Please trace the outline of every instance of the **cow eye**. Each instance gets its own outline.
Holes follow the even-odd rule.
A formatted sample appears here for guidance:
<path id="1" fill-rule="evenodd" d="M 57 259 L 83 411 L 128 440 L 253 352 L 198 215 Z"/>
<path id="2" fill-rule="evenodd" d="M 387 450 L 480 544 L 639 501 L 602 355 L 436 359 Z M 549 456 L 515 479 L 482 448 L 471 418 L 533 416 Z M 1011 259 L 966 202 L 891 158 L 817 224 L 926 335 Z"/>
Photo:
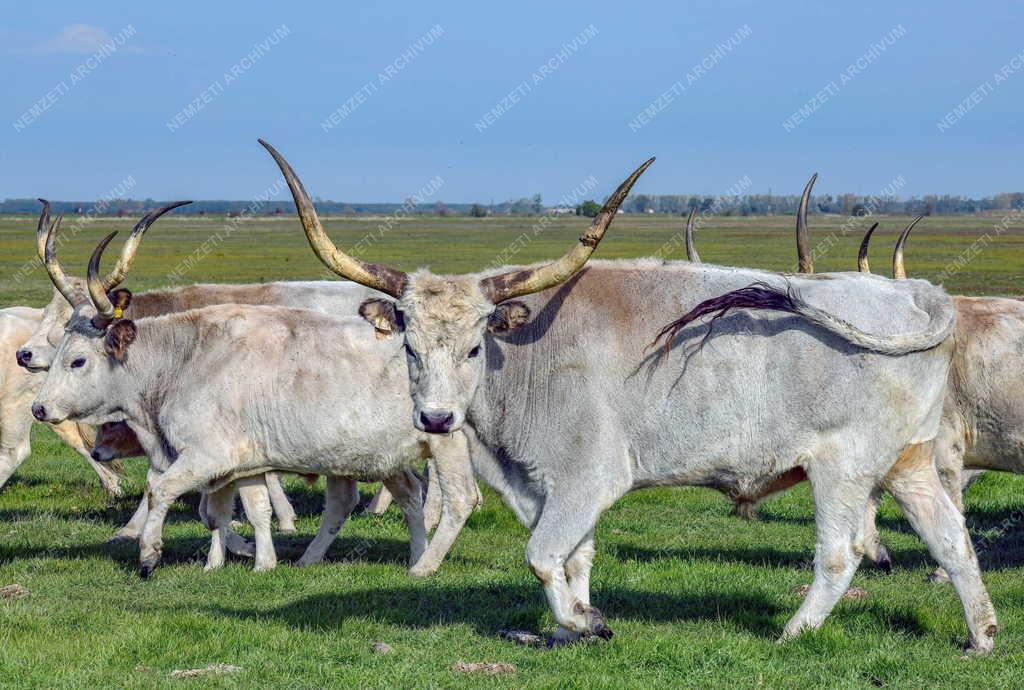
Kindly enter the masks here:
<path id="1" fill-rule="evenodd" d="M 415 353 L 411 349 L 408 344 L 404 344 L 403 346 L 407 355 L 414 361 L 418 362 L 420 360 Z"/>
<path id="2" fill-rule="evenodd" d="M 78 357 L 72 361 L 70 367 L 74 369 L 80 368 L 84 366 L 86 362 L 86 358 L 82 357 Z"/>
<path id="3" fill-rule="evenodd" d="M 481 350 L 481 346 L 477 345 L 470 350 L 468 354 L 469 359 L 475 358 L 479 355 Z"/>

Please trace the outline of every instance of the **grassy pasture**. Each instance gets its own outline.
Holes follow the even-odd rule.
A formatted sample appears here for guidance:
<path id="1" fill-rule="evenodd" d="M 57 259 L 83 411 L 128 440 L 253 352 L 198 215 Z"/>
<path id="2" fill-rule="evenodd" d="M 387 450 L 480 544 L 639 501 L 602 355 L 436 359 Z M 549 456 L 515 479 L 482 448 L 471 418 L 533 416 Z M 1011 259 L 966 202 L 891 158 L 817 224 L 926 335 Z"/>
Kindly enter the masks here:
<path id="1" fill-rule="evenodd" d="M 759 522 L 745 523 L 731 516 L 725 499 L 704 489 L 657 489 L 631 495 L 611 509 L 598 525 L 592 597 L 616 633 L 613 641 L 548 651 L 513 646 L 496 638 L 502 628 L 549 630 L 554 626 L 541 590 L 523 562 L 527 533 L 489 490 L 438 575 L 420 582 L 404 575 L 407 535 L 395 510 L 380 518 L 359 512 L 346 525 L 326 564 L 301 570 L 291 566 L 315 531 L 322 491 L 291 480 L 286 485 L 300 514 L 299 535 L 276 539 L 282 563 L 273 573 L 254 574 L 237 558 L 218 573 L 200 572 L 208 536 L 196 519 L 193 497 L 175 507 L 165 531 L 164 563 L 148 582 L 136 579 L 136 549 L 103 542 L 133 512 L 146 470 L 141 459 L 127 462 L 127 498 L 108 502 L 88 467 L 42 426 L 34 429 L 34 453 L 0 494 L 0 586 L 18 582 L 30 595 L 0 603 L 0 687 L 417 687 L 480 686 L 517 687 L 717 686 L 740 687 L 1012 687 L 1024 684 L 1024 478 L 989 474 L 967 493 L 968 521 L 975 539 L 999 535 L 998 546 L 979 554 L 1002 627 L 992 658 L 962 658 L 958 647 L 967 633 L 953 589 L 923 582 L 934 565 L 889 498 L 878 521 L 897 568 L 888 578 L 862 566 L 853 583 L 870 594 L 862 600 L 841 603 L 821 631 L 779 647 L 774 640 L 800 601 L 791 589 L 809 581 L 814 534 L 810 497 L 805 485 L 766 502 Z M 293 217 L 249 220 L 234 226 L 222 219 L 171 218 L 152 227 L 126 285 L 138 290 L 178 283 L 318 278 L 324 275 Z M 331 219 L 326 226 L 341 247 L 361 246 L 360 256 L 410 269 L 428 264 L 436 270 L 469 271 L 497 262 L 522 263 L 558 256 L 586 223 L 574 217 L 556 220 L 431 218 L 406 220 Z M 997 218 L 929 218 L 919 226 L 906 251 L 910 274 L 942 281 L 953 293 L 1018 295 L 1024 278 L 1024 222 L 1000 231 Z M 697 242 L 704 261 L 791 271 L 795 262 L 790 218 L 712 218 L 698 228 Z M 34 218 L 0 219 L 0 304 L 42 305 L 52 288 L 34 258 Z M 620 216 L 599 251 L 601 258 L 643 256 L 668 247 L 667 258 L 683 258 L 681 218 Z M 818 271 L 851 269 L 865 221 L 843 232 L 845 218 L 810 218 Z M 65 222 L 64 266 L 81 274 L 93 245 L 110 228 L 129 229 L 133 221 L 104 219 L 81 225 Z M 908 218 L 884 218 L 871 255 L 875 272 L 888 272 L 892 241 Z M 450 670 L 457 660 L 514 663 L 517 672 L 491 677 Z M 190 680 L 169 678 L 170 672 L 213 663 L 239 665 L 238 673 Z M 388 655 L 371 652 L 373 640 L 393 646 Z M 960 270 L 945 271 L 960 258 L 968 261 Z M 180 280 L 168 277 L 187 264 Z"/>

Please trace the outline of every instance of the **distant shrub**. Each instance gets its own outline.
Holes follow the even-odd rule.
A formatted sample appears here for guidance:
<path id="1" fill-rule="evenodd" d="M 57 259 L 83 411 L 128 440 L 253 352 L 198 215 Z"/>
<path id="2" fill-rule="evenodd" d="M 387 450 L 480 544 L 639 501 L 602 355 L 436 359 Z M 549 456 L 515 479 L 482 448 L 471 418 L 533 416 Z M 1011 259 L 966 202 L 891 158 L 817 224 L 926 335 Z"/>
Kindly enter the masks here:
<path id="1" fill-rule="evenodd" d="M 594 217 L 601 211 L 601 206 L 593 200 L 586 200 L 576 207 L 576 215 L 590 217 Z"/>

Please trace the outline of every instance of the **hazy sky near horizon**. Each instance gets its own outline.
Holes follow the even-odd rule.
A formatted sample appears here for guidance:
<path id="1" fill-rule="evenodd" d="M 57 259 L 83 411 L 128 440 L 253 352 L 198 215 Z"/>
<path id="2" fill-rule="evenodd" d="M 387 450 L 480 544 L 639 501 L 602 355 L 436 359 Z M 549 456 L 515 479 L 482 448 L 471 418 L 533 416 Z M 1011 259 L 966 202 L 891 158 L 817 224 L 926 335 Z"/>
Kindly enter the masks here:
<path id="1" fill-rule="evenodd" d="M 539 193 L 552 204 L 593 178 L 594 198 L 604 195 L 650 154 L 659 158 L 636 187 L 636 192 L 724 194 L 744 178 L 749 192 L 799 193 L 810 172 L 819 171 L 818 193 L 878 194 L 899 179 L 897 194 L 954 193 L 976 196 L 1023 189 L 1021 125 L 1024 97 L 1024 4 L 1007 2 L 960 3 L 941 0 L 925 3 L 694 2 L 338 3 L 54 2 L 9 4 L 1 29 L 0 197 L 100 198 L 130 179 L 128 195 L 137 198 L 253 199 L 270 191 L 284 199 L 279 173 L 255 139 L 265 137 L 290 160 L 312 195 L 343 201 L 398 201 L 442 180 L 429 200 L 490 202 Z"/>

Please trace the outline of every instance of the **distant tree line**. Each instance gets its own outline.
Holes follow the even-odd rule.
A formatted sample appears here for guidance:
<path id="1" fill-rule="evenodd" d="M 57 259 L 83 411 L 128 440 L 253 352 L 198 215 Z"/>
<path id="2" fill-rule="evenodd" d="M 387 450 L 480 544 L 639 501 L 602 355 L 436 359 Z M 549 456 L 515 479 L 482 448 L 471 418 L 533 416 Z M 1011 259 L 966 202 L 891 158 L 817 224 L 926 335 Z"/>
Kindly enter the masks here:
<path id="1" fill-rule="evenodd" d="M 984 213 L 1024 209 L 1024 192 L 1013 192 L 976 199 L 958 195 L 928 195 L 903 199 L 894 196 L 816 195 L 811 197 L 810 212 L 844 215 L 891 214 L 913 215 L 920 214 L 947 215 Z M 408 200 L 401 203 L 356 203 L 315 199 L 315 207 L 323 215 L 388 215 L 400 212 L 404 215 L 464 216 L 539 215 L 555 212 L 592 216 L 598 212 L 601 203 L 590 198 L 573 207 L 545 207 L 540 194 L 492 204 L 431 202 L 415 204 Z M 714 209 L 716 215 L 794 215 L 799 201 L 799 195 L 746 194 L 738 196 L 664 195 L 633 194 L 625 202 L 621 208 L 628 213 L 684 214 L 693 206 L 699 211 Z M 175 211 L 175 215 L 268 216 L 294 213 L 293 203 L 289 199 L 253 202 L 222 200 L 197 201 Z M 67 215 L 136 216 L 168 202 L 149 199 L 116 199 L 99 201 L 51 201 L 52 212 Z M 19 198 L 0 201 L 0 214 L 37 214 L 41 205 L 36 199 Z"/>
<path id="2" fill-rule="evenodd" d="M 992 211 L 1024 209 L 1024 192 L 1014 192 L 976 199 L 958 195 L 928 195 L 903 199 L 893 196 L 862 196 L 851 194 L 829 195 L 812 195 L 808 211 L 851 216 L 873 214 L 890 214 L 913 215 L 919 214 L 940 215 L 970 214 Z M 775 195 L 759 194 L 725 197 L 682 195 L 649 195 L 638 194 L 629 196 L 622 206 L 628 213 L 659 213 L 682 214 L 695 206 L 699 212 L 716 207 L 717 215 L 795 215 L 800 199 L 799 195 Z"/>

